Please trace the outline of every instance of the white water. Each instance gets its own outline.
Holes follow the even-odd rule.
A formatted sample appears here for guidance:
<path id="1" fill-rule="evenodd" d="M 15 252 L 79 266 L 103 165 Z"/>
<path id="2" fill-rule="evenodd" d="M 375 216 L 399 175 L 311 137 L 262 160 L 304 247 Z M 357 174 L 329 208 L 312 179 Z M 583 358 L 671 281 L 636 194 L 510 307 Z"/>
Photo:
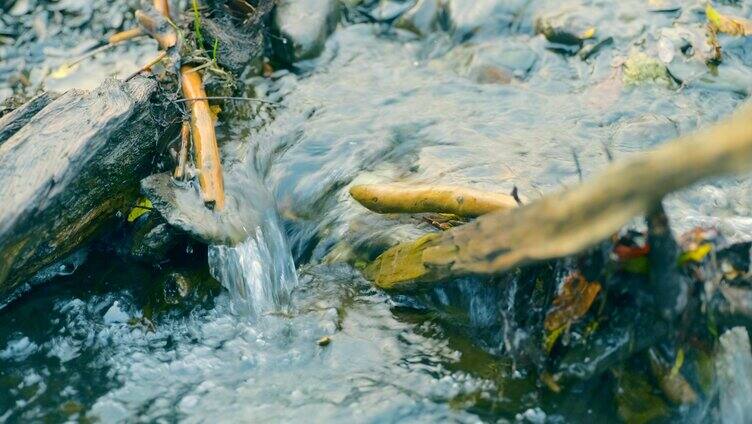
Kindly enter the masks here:
<path id="1" fill-rule="evenodd" d="M 235 313 L 255 316 L 284 307 L 288 302 L 290 292 L 298 284 L 297 275 L 289 248 L 275 211 L 269 210 L 263 217 L 261 222 L 244 242 L 234 246 L 216 245 L 210 247 L 208 255 L 211 274 L 229 291 L 232 301 L 232 308 Z"/>

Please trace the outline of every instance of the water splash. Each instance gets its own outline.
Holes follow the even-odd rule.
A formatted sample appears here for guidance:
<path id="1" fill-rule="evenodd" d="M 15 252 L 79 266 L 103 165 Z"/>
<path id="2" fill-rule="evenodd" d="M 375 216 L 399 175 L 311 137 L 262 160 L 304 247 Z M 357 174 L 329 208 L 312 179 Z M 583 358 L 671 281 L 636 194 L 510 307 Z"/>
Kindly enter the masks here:
<path id="1" fill-rule="evenodd" d="M 253 316 L 257 316 L 266 311 L 278 309 L 287 304 L 290 292 L 298 283 L 297 276 L 291 254 L 275 211 L 267 211 L 260 223 L 245 241 L 234 246 L 216 245 L 210 247 L 208 255 L 210 271 L 215 278 L 221 282 L 231 295 L 233 312 Z"/>

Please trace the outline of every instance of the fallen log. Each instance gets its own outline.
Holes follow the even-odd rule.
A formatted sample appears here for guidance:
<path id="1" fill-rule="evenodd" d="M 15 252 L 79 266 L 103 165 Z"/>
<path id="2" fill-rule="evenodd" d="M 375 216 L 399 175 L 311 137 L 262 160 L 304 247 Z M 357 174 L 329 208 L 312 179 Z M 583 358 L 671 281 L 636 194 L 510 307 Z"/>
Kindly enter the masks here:
<path id="1" fill-rule="evenodd" d="M 0 118 L 0 145 L 30 121 L 38 112 L 49 104 L 55 97 L 48 93 L 43 93 L 33 98 L 26 103 L 9 113 Z"/>
<path id="2" fill-rule="evenodd" d="M 533 203 L 508 211 L 493 212 L 465 225 L 412 242 L 400 244 L 389 249 L 366 268 L 365 275 L 382 288 L 393 289 L 412 283 L 430 282 L 458 275 L 498 273 L 537 261 L 559 258 L 578 253 L 609 237 L 634 217 L 652 211 L 665 195 L 708 177 L 743 172 L 752 168 L 752 105 L 746 105 L 730 118 L 705 130 L 681 137 L 659 147 L 614 164 L 599 176 L 586 183 L 545 197 Z"/>
<path id="3" fill-rule="evenodd" d="M 44 268 L 64 258 L 96 234 L 115 213 L 128 207 L 138 194 L 138 182 L 151 172 L 154 156 L 159 152 L 158 128 L 151 111 L 151 99 L 156 91 L 156 82 L 138 76 L 127 83 L 109 80 L 91 92 L 70 90 L 35 114 L 0 147 L 0 197 L 4 204 L 0 211 L 0 298 L 5 297 Z"/>
<path id="4" fill-rule="evenodd" d="M 475 217 L 499 210 L 508 210 L 519 206 L 512 196 L 505 194 L 486 192 L 464 187 L 450 186 L 412 186 L 393 184 L 383 185 L 355 185 L 350 190 L 351 196 L 362 205 L 370 210 L 380 213 L 444 213 L 467 217 Z"/>

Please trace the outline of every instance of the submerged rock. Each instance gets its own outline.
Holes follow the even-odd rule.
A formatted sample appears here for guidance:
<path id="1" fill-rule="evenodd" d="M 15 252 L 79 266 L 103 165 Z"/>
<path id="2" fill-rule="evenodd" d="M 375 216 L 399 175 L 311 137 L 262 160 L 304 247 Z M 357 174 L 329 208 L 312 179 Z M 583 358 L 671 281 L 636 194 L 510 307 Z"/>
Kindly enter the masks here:
<path id="1" fill-rule="evenodd" d="M 542 34 L 549 42 L 569 46 L 581 46 L 584 40 L 594 37 L 595 31 L 595 27 L 586 19 L 572 10 L 564 10 L 548 15 L 539 16 L 536 20 L 536 32 Z"/>
<path id="2" fill-rule="evenodd" d="M 524 43 L 506 43 L 490 42 L 475 45 L 459 46 L 453 50 L 443 58 L 434 62 L 433 66 L 450 69 L 460 75 L 480 83 L 487 83 L 506 84 L 516 78 L 525 79 L 538 60 L 538 55 Z"/>
<path id="3" fill-rule="evenodd" d="M 441 15 L 445 13 L 444 2 L 441 0 L 419 0 L 416 4 L 396 21 L 395 26 L 415 33 L 422 36 L 430 33 L 436 30 L 440 27 Z"/>
<path id="4" fill-rule="evenodd" d="M 649 56 L 643 52 L 633 52 L 624 63 L 623 70 L 623 80 L 626 85 L 637 85 L 647 83 L 655 83 L 670 86 L 672 82 L 665 65 L 659 60 Z"/>
<path id="5" fill-rule="evenodd" d="M 416 4 L 415 0 L 381 0 L 377 6 L 367 14 L 373 19 L 379 22 L 391 23 L 399 18 L 413 6 Z"/>
<path id="6" fill-rule="evenodd" d="M 507 30 L 517 21 L 529 2 L 522 0 L 511 0 L 502 2 L 495 0 L 447 0 L 447 8 L 451 27 L 457 38 L 463 40 L 479 34 L 499 34 Z"/>
<path id="7" fill-rule="evenodd" d="M 339 2 L 335 0 L 281 0 L 277 6 L 274 18 L 274 25 L 281 38 L 274 38 L 272 42 L 276 59 L 286 64 L 291 64 L 297 61 L 316 57 L 322 51 L 327 38 L 334 30 L 339 20 Z"/>

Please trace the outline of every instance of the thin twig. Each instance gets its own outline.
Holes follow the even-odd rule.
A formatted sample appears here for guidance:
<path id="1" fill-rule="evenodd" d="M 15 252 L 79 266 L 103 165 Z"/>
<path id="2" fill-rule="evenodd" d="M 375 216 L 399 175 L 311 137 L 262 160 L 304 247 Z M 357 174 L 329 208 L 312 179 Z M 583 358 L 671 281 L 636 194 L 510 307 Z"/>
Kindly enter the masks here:
<path id="1" fill-rule="evenodd" d="M 166 57 L 167 51 L 161 51 L 157 56 L 141 68 L 129 76 L 125 80 L 126 82 L 130 80 L 142 72 L 150 70 L 156 64 Z"/>
<path id="2" fill-rule="evenodd" d="M 583 175 L 582 170 L 578 156 L 576 151 L 573 147 L 571 150 L 576 169 L 579 179 L 580 182 L 584 181 L 583 180 Z"/>
<path id="3" fill-rule="evenodd" d="M 199 97 L 188 99 L 184 99 L 186 98 L 172 100 L 171 102 L 188 102 L 196 100 L 235 100 L 257 102 L 272 105 L 278 107 L 285 107 L 279 103 L 265 100 L 246 97 L 222 96 L 210 96 L 208 97 Z"/>
<path id="4" fill-rule="evenodd" d="M 187 162 L 189 146 L 188 146 L 190 138 L 190 123 L 187 121 L 183 121 L 181 131 L 181 147 L 179 153 L 178 160 L 178 164 L 174 172 L 174 178 L 178 180 L 182 180 L 184 176 L 185 172 L 186 162 Z"/>

